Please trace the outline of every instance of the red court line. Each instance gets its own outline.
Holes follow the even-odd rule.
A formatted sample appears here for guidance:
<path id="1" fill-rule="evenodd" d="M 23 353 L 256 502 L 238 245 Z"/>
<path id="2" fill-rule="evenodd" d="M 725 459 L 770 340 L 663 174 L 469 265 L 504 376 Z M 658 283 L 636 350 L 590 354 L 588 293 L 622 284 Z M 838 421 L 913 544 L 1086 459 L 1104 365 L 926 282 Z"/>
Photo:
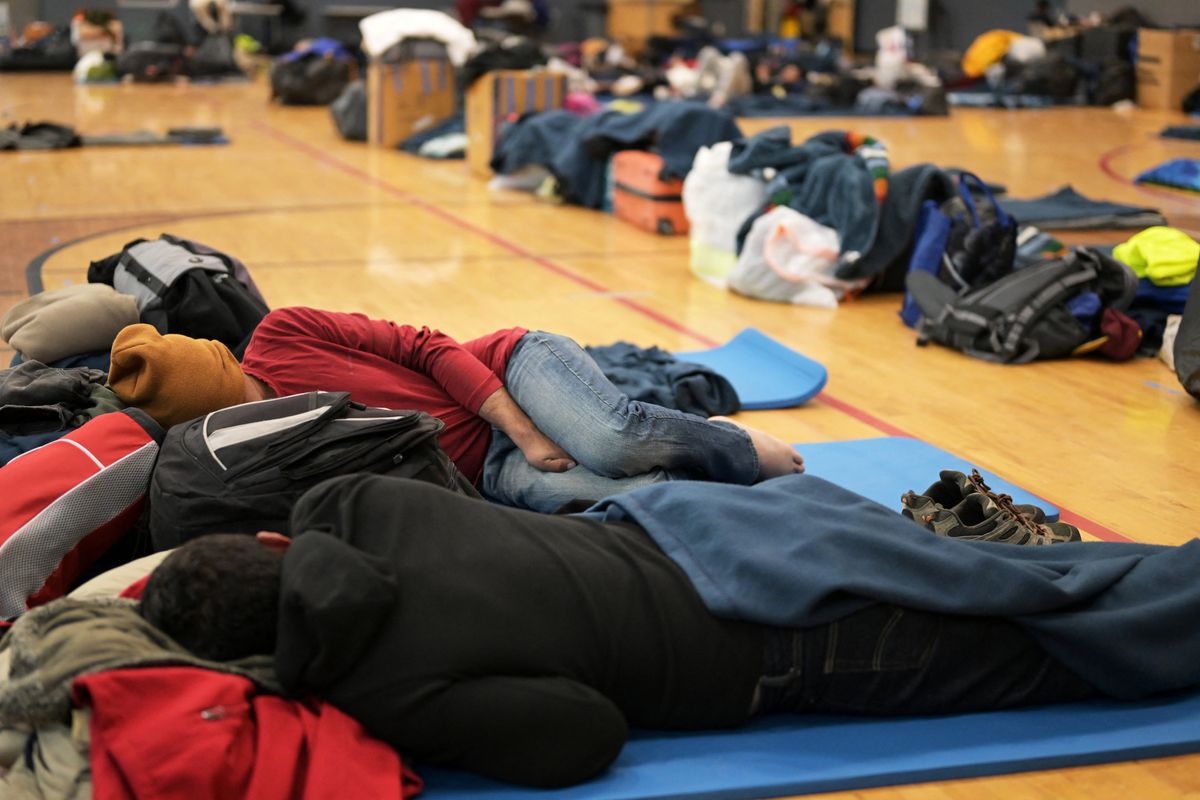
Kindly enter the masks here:
<path id="1" fill-rule="evenodd" d="M 535 263 L 551 272 L 593 291 L 603 293 L 611 291 L 599 283 L 569 270 L 455 214 L 342 161 L 311 145 L 259 121 L 254 121 L 250 126 L 301 151 L 324 164 L 359 179 L 396 197 L 402 198 L 461 229 L 471 232 L 499 247 Z M 613 301 L 652 319 L 709 347 L 718 346 L 718 342 L 710 337 L 693 330 L 645 305 L 626 298 L 614 297 Z"/>
<path id="2" fill-rule="evenodd" d="M 825 392 L 821 392 L 817 397 L 827 405 L 860 421 L 890 436 L 914 438 L 911 434 L 865 411 L 832 396 Z"/>
<path id="3" fill-rule="evenodd" d="M 1118 542 L 1128 542 L 1134 540 L 1060 506 L 1060 521 L 1065 522 L 1089 533 L 1102 540 Z"/>
<path id="4" fill-rule="evenodd" d="M 300 151 L 327 166 L 357 178 L 394 196 L 405 199 L 459 228 L 478 235 L 497 246 L 531 261 L 553 273 L 596 292 L 612 294 L 610 290 L 593 280 L 572 271 L 453 213 L 340 160 L 317 148 L 259 121 L 253 121 L 251 127 Z M 823 391 L 818 397 L 828 405 L 888 435 L 916 438 L 903 430 Z M 693 330 L 649 307 L 626 298 L 612 297 L 613 301 L 656 321 L 668 328 L 684 334 L 709 347 L 717 347 L 720 342 Z M 1131 541 L 1126 537 L 1060 506 L 1060 518 L 1107 541 Z"/>

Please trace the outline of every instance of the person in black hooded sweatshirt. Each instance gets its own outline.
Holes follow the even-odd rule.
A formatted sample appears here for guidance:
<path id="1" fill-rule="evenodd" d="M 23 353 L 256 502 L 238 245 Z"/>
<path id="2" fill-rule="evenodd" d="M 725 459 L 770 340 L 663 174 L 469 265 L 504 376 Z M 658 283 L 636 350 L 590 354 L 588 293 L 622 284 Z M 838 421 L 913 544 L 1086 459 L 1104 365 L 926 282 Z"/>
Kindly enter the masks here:
<path id="1" fill-rule="evenodd" d="M 1004 620 L 920 612 L 877 602 L 824 626 L 786 629 L 715 617 L 686 574 L 639 525 L 578 515 L 541 515 L 455 495 L 426 483 L 359 474 L 327 481 L 307 493 L 293 510 L 292 541 L 277 534 L 205 536 L 181 546 L 152 573 L 140 604 L 143 615 L 196 654 L 219 661 L 273 651 L 281 684 L 297 696 L 316 695 L 336 705 L 406 757 L 521 784 L 554 788 L 597 776 L 618 756 L 630 728 L 705 729 L 738 726 L 758 714 L 781 712 L 946 713 L 1080 699 L 1097 691 L 1044 651 L 1020 626 Z"/>

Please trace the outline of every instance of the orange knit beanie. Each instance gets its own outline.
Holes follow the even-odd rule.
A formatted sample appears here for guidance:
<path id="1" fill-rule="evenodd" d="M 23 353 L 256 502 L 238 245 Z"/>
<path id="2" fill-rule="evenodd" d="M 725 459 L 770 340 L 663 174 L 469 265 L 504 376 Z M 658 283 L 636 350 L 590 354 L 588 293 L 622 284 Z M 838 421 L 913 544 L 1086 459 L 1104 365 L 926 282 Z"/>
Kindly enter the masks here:
<path id="1" fill-rule="evenodd" d="M 140 408 L 166 428 L 220 409 L 242 403 L 245 399 L 244 375 L 237 360 L 226 346 L 220 342 L 174 334 L 161 335 L 151 324 L 136 324 L 125 327 L 117 336 L 112 347 L 108 385 L 126 405 Z"/>

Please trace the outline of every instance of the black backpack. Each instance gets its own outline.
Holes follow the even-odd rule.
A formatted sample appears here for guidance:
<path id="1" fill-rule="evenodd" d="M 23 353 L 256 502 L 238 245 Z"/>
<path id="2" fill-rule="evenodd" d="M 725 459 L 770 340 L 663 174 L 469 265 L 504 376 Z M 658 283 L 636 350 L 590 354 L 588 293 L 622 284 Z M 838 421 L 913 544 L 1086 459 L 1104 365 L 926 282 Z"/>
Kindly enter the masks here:
<path id="1" fill-rule="evenodd" d="M 270 77 L 272 98 L 285 105 L 328 105 L 336 99 L 350 82 L 355 72 L 355 62 L 317 52 L 309 52 L 285 59 L 278 59 L 272 64 Z"/>
<path id="2" fill-rule="evenodd" d="M 171 428 L 164 440 L 151 482 L 149 497 L 149 528 L 155 550 L 169 549 L 195 537 L 214 532 L 252 533 L 265 529 L 290 534 L 289 515 L 296 501 L 309 488 L 331 477 L 363 472 L 422 480 L 475 498 L 480 496 L 439 446 L 437 436 L 445 424 L 423 412 L 371 408 L 351 402 L 346 392 L 311 392 L 229 407 Z"/>
<path id="3" fill-rule="evenodd" d="M 367 138 L 367 102 L 365 82 L 360 79 L 350 82 L 330 107 L 330 111 L 340 135 L 346 140 L 365 142 Z"/>
<path id="4" fill-rule="evenodd" d="M 90 264 L 88 272 L 88 282 L 106 284 L 137 299 L 141 321 L 153 325 L 162 333 L 172 333 L 221 341 L 240 358 L 254 329 L 269 310 L 240 261 L 204 245 L 164 233 L 158 240 L 139 239 L 126 245 L 121 252 Z"/>
<path id="5" fill-rule="evenodd" d="M 232 36 L 225 34 L 209 34 L 200 41 L 185 64 L 186 74 L 192 78 L 213 78 L 244 75 L 235 60 Z"/>
<path id="6" fill-rule="evenodd" d="M 1067 304 L 1089 291 L 1097 296 L 1100 308 L 1126 309 L 1136 293 L 1137 278 L 1129 268 L 1106 255 L 1080 247 L 1062 258 L 1022 268 L 988 285 L 960 295 L 928 271 L 912 271 L 907 278 L 908 289 L 922 316 L 918 326 L 918 345 L 933 341 L 982 359 L 1005 363 L 1024 363 L 1034 360 L 1066 357 L 1094 337 L 1094 331 L 1078 319 Z"/>
<path id="7" fill-rule="evenodd" d="M 185 70 L 185 45 L 172 43 L 145 41 L 133 43 L 117 56 L 115 66 L 117 73 L 122 76 L 131 76 L 135 82 L 156 82 L 169 81 L 183 74 Z"/>

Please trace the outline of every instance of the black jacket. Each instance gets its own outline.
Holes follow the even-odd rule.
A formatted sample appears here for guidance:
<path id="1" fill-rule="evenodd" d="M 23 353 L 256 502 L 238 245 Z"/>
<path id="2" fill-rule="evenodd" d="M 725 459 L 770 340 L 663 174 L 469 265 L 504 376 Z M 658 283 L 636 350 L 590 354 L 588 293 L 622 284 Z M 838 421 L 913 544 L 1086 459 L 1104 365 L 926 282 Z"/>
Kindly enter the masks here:
<path id="1" fill-rule="evenodd" d="M 616 758 L 627 736 L 627 725 L 658 728 L 707 728 L 737 725 L 747 720 L 753 689 L 762 668 L 763 634 L 759 626 L 719 620 L 709 614 L 685 574 L 635 525 L 519 511 L 459 496 L 424 483 L 359 474 L 331 480 L 308 492 L 295 508 L 291 524 L 297 538 L 285 557 L 276 658 L 281 681 L 292 692 L 318 694 L 360 721 L 372 733 L 408 756 L 431 763 L 471 770 L 500 780 L 543 786 L 567 785 L 593 777 Z"/>

